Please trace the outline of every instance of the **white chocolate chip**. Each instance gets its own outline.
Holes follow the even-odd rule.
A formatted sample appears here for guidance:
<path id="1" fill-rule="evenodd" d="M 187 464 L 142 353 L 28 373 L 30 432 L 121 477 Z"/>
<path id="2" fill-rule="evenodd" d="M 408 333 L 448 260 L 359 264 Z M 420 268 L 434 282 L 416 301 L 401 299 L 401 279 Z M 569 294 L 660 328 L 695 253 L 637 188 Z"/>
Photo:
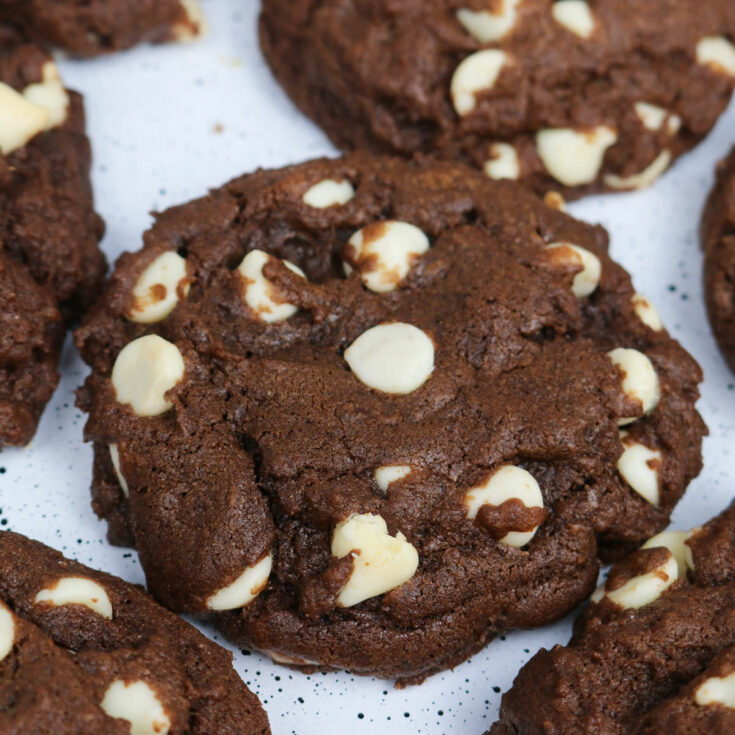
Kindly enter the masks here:
<path id="1" fill-rule="evenodd" d="M 458 115 L 462 117 L 468 115 L 476 108 L 476 94 L 493 88 L 502 69 L 508 61 L 508 56 L 505 52 L 495 49 L 486 49 L 472 54 L 466 58 L 459 64 L 452 77 L 450 90 L 454 106 Z"/>
<path id="2" fill-rule="evenodd" d="M 640 547 L 645 549 L 661 547 L 667 548 L 673 555 L 677 562 L 679 578 L 686 578 L 688 570 L 694 570 L 694 564 L 691 547 L 685 542 L 700 530 L 700 528 L 696 528 L 688 531 L 666 531 L 653 536 Z"/>
<path id="3" fill-rule="evenodd" d="M 295 666 L 318 666 L 319 662 L 312 660 L 288 655 L 272 650 L 266 650 L 262 652 L 276 663 L 284 665 Z"/>
<path id="4" fill-rule="evenodd" d="M 182 296 L 188 295 L 187 270 L 186 260 L 173 251 L 167 251 L 155 258 L 140 275 L 133 289 L 133 303 L 126 317 L 137 323 L 148 324 L 158 322 L 166 318 L 174 309 Z"/>
<path id="5" fill-rule="evenodd" d="M 582 270 L 575 274 L 572 284 L 572 291 L 577 298 L 585 298 L 595 291 L 599 284 L 602 268 L 599 258 L 589 251 L 573 244 L 564 242 L 556 242 L 547 246 L 546 250 L 557 250 L 557 255 L 562 257 L 565 262 L 581 267 Z"/>
<path id="6" fill-rule="evenodd" d="M 299 310 L 296 305 L 274 300 L 274 286 L 263 274 L 263 267 L 274 257 L 258 249 L 254 249 L 248 253 L 237 268 L 244 282 L 244 299 L 252 311 L 263 321 L 270 323 L 286 320 L 295 314 Z M 288 269 L 302 278 L 306 277 L 303 271 L 294 264 L 286 260 L 280 260 Z"/>
<path id="7" fill-rule="evenodd" d="M 211 595 L 206 601 L 207 609 L 219 611 L 236 609 L 244 607 L 254 600 L 261 591 L 266 587 L 272 568 L 272 556 L 270 553 L 254 565 L 246 569 L 234 582 Z"/>
<path id="8" fill-rule="evenodd" d="M 655 506 L 659 505 L 660 497 L 658 471 L 663 458 L 660 450 L 653 450 L 638 442 L 628 438 L 627 432 L 621 432 L 620 438 L 623 445 L 623 452 L 617 463 L 617 469 L 621 476 L 629 486 L 651 504 Z"/>
<path id="9" fill-rule="evenodd" d="M 35 603 L 48 603 L 56 607 L 74 604 L 85 606 L 104 618 L 113 619 L 113 608 L 106 590 L 98 583 L 83 577 L 65 577 L 58 580 L 54 586 L 40 590 L 35 597 Z"/>
<path id="10" fill-rule="evenodd" d="M 0 601 L 0 663 L 12 652 L 15 641 L 15 623 L 11 611 Z"/>
<path id="11" fill-rule="evenodd" d="M 130 723 L 130 735 L 167 735 L 171 726 L 171 721 L 155 692 L 146 682 L 140 680 L 129 683 L 118 679 L 113 681 L 107 689 L 100 705 L 101 709 L 110 717 L 125 720 Z"/>
<path id="12" fill-rule="evenodd" d="M 635 111 L 645 128 L 651 131 L 656 132 L 661 130 L 665 124 L 670 135 L 673 135 L 679 131 L 682 121 L 679 116 L 661 107 L 645 102 L 638 102 L 634 104 Z"/>
<path id="13" fill-rule="evenodd" d="M 464 502 L 467 509 L 467 518 L 474 520 L 482 506 L 489 505 L 498 507 L 508 500 L 520 500 L 523 505 L 528 508 L 544 508 L 542 493 L 536 480 L 530 473 L 519 467 L 511 465 L 505 465 L 497 470 L 483 485 L 475 487 L 467 491 L 464 497 Z M 527 532 L 510 532 L 503 537 L 500 542 L 517 548 L 521 548 L 530 542 L 539 526 Z"/>
<path id="14" fill-rule="evenodd" d="M 735 709 L 735 672 L 723 677 L 711 677 L 704 681 L 697 689 L 695 693 L 695 700 L 697 705 L 704 706 L 719 704 L 731 709 Z"/>
<path id="15" fill-rule="evenodd" d="M 655 160 L 650 165 L 640 172 L 627 177 L 621 177 L 615 174 L 606 174 L 604 177 L 604 183 L 611 188 L 622 190 L 638 190 L 646 188 L 654 183 L 670 166 L 672 159 L 671 153 L 667 150 L 663 150 Z"/>
<path id="16" fill-rule="evenodd" d="M 550 175 L 566 186 L 577 186 L 590 183 L 595 180 L 602 166 L 603 159 L 607 149 L 616 143 L 618 138 L 616 131 L 607 126 L 600 126 L 591 130 L 579 131 L 572 129 L 545 129 L 538 132 L 536 140 L 539 156 Z"/>
<path id="17" fill-rule="evenodd" d="M 381 392 L 392 394 L 408 394 L 420 388 L 434 371 L 434 343 L 421 329 L 409 324 L 397 322 L 377 326 L 369 329 L 360 335 L 344 353 L 345 360 L 357 378 L 364 384 Z"/>
<path id="18" fill-rule="evenodd" d="M 384 494 L 387 493 L 388 489 L 391 484 L 404 478 L 410 474 L 412 470 L 411 466 L 407 465 L 389 465 L 387 466 L 382 466 L 376 469 L 374 475 L 374 479 L 377 486 Z"/>
<path id="19" fill-rule="evenodd" d="M 353 553 L 354 563 L 352 574 L 339 593 L 337 601 L 340 606 L 349 607 L 398 587 L 413 577 L 418 567 L 419 557 L 415 548 L 400 531 L 394 537 L 389 534 L 385 520 L 380 515 L 366 514 L 354 514 L 335 526 L 331 548 L 332 555 L 341 558 Z"/>
<path id="20" fill-rule="evenodd" d="M 699 41 L 696 50 L 697 63 L 708 66 L 716 72 L 722 74 L 729 76 L 735 76 L 735 47 L 729 40 L 724 37 L 705 37 Z"/>
<path id="21" fill-rule="evenodd" d="M 408 274 L 415 259 L 428 251 L 430 244 L 428 237 L 417 227 L 408 223 L 391 220 L 372 224 L 354 233 L 347 243 L 353 249 L 352 258 L 360 271 L 360 276 L 368 289 L 378 294 L 393 291 Z M 347 276 L 352 272 L 352 266 L 344 261 L 344 269 Z"/>
<path id="22" fill-rule="evenodd" d="M 590 38 L 595 28 L 595 22 L 588 3 L 583 0 L 558 0 L 552 4 L 552 16 L 556 22 L 563 26 L 568 30 L 578 36 L 586 39 Z"/>
<path id="23" fill-rule="evenodd" d="M 67 118 L 70 103 L 69 96 L 62 83 L 56 64 L 50 61 L 43 65 L 42 74 L 42 82 L 29 85 L 23 91 L 23 96 L 30 102 L 48 111 L 49 115 L 46 130 L 62 125 Z"/>
<path id="24" fill-rule="evenodd" d="M 116 443 L 109 445 L 110 458 L 120 487 L 125 497 L 129 497 L 129 488 L 127 482 L 122 473 L 120 465 L 119 451 Z"/>
<path id="25" fill-rule="evenodd" d="M 485 163 L 484 168 L 485 174 L 490 178 L 496 180 L 506 179 L 513 180 L 518 180 L 520 176 L 520 162 L 518 154 L 514 146 L 506 143 L 493 143 L 490 147 L 490 152 L 491 158 Z"/>
<path id="26" fill-rule="evenodd" d="M 164 396 L 184 377 L 185 365 L 181 353 L 175 345 L 156 335 L 146 335 L 131 342 L 122 349 L 114 364 L 111 378 L 118 403 L 129 404 L 136 415 L 143 417 L 157 416 L 169 410 L 173 406 Z"/>
<path id="27" fill-rule="evenodd" d="M 7 84 L 0 82 L 0 151 L 3 155 L 7 155 L 24 146 L 35 136 L 47 129 L 50 119 L 50 113 L 44 108 L 31 102 Z"/>
<path id="28" fill-rule="evenodd" d="M 592 597 L 592 602 L 597 602 L 604 596 L 624 609 L 636 609 L 644 606 L 658 599 L 664 591 L 678 579 L 678 565 L 673 555 L 669 550 L 666 560 L 658 567 L 650 572 L 632 578 L 618 589 L 611 591 L 605 591 L 604 588 L 598 589 Z"/>
<path id="29" fill-rule="evenodd" d="M 623 391 L 628 398 L 641 404 L 644 415 L 653 410 L 658 404 L 660 397 L 660 388 L 658 376 L 649 358 L 644 354 L 634 349 L 616 348 L 608 353 L 609 358 L 623 373 L 622 385 Z M 618 419 L 618 424 L 623 425 L 636 421 L 638 417 Z"/>
<path id="30" fill-rule="evenodd" d="M 548 191 L 544 197 L 544 202 L 546 206 L 561 212 L 567 212 L 567 207 L 566 202 L 563 196 L 558 191 Z"/>
<path id="31" fill-rule="evenodd" d="M 355 191 L 350 181 L 346 180 L 337 181 L 332 179 L 325 179 L 309 188 L 303 196 L 303 202 L 309 206 L 316 209 L 325 209 L 331 207 L 346 204 L 355 197 Z"/>
<path id="32" fill-rule="evenodd" d="M 643 295 L 637 293 L 632 296 L 632 303 L 635 313 L 644 324 L 654 331 L 660 331 L 664 328 L 657 310 Z"/>
<path id="33" fill-rule="evenodd" d="M 179 24 L 174 27 L 173 32 L 174 38 L 181 43 L 186 43 L 191 42 L 206 34 L 207 28 L 207 23 L 205 14 L 198 0 L 179 0 L 187 15 L 187 21 Z"/>
<path id="34" fill-rule="evenodd" d="M 465 8 L 458 9 L 456 15 L 458 20 L 462 25 L 479 43 L 484 44 L 500 40 L 514 27 L 517 17 L 517 10 L 520 0 L 502 0 L 502 6 L 497 14 L 489 10 L 475 11 Z"/>

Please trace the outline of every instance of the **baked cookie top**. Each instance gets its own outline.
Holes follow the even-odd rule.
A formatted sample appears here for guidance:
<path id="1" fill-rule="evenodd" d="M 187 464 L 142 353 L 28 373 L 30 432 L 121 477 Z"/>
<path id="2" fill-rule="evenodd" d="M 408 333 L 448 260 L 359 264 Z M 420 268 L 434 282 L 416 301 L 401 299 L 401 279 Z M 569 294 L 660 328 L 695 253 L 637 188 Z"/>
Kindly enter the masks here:
<path id="1" fill-rule="evenodd" d="M 492 177 L 522 180 L 541 193 L 557 189 L 571 197 L 594 191 L 636 189 L 649 185 L 680 155 L 707 134 L 729 101 L 735 82 L 735 5 L 729 0 L 646 0 L 372 0 L 264 0 L 260 26 L 262 48 L 275 74 L 298 106 L 324 129 L 338 147 L 408 155 L 418 152 L 467 162 Z"/>
<path id="2" fill-rule="evenodd" d="M 652 735 L 657 733 L 721 735 L 735 731 L 735 504 L 704 526 L 687 531 L 666 531 L 648 540 L 641 549 L 612 567 L 604 585 L 597 590 L 587 611 L 577 620 L 569 646 L 540 651 L 521 670 L 511 690 L 503 696 L 499 721 L 487 735 L 555 735 L 588 732 Z"/>
<path id="3" fill-rule="evenodd" d="M 0 531 L 0 730 L 5 733 L 49 732 L 73 735 L 186 735 L 221 733 L 225 735 L 268 735 L 271 731 L 260 703 L 235 673 L 230 654 L 131 584 L 62 557 L 57 551 L 17 534 Z"/>
<path id="4" fill-rule="evenodd" d="M 205 30 L 205 19 L 198 0 L 0 0 L 0 20 L 13 25 L 25 35 L 39 42 L 51 44 L 79 56 L 92 56 L 125 49 L 142 42 L 190 41 Z"/>
<path id="5" fill-rule="evenodd" d="M 629 276 L 607 256 L 607 233 L 549 207 L 515 183 L 495 182 L 460 164 L 411 162 L 356 154 L 242 177 L 198 200 L 158 215 L 141 252 L 121 255 L 104 294 L 76 333 L 77 346 L 93 370 L 78 399 L 89 415 L 85 436 L 95 443 L 94 509 L 109 522 L 111 541 L 137 546 L 152 594 L 177 611 L 211 611 L 233 639 L 292 662 L 326 665 L 411 680 L 461 661 L 503 628 L 540 625 L 568 611 L 591 591 L 598 571 L 598 553 L 612 557 L 660 530 L 689 481 L 699 470 L 703 424 L 695 409 L 701 370 L 664 329 L 654 308 L 633 290 Z"/>
<path id="6" fill-rule="evenodd" d="M 23 42 L 11 29 L 0 26 L 0 444 L 24 444 L 30 441 L 43 408 L 58 380 L 56 365 L 63 336 L 63 318 L 70 320 L 93 301 L 102 281 L 107 262 L 97 246 L 105 227 L 94 211 L 89 180 L 90 150 L 84 131 L 84 114 L 80 96 L 64 88 L 52 59 L 37 46 Z"/>
<path id="7" fill-rule="evenodd" d="M 721 351 L 731 368 L 735 371 L 735 148 L 718 166 L 716 182 L 704 212 L 701 230 L 701 241 L 704 254 L 704 290 L 710 322 Z"/>

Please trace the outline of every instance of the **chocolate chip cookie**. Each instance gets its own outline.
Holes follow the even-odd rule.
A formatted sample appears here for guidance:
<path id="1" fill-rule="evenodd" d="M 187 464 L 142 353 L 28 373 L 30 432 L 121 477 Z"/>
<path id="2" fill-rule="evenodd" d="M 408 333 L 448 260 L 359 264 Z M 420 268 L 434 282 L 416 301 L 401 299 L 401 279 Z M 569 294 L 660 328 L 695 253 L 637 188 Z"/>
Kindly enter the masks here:
<path id="1" fill-rule="evenodd" d="M 323 128 L 336 145 L 344 149 L 367 148 L 380 153 L 414 154 L 418 152 L 467 162 L 492 178 L 522 180 L 541 193 L 557 189 L 571 197 L 591 192 L 639 189 L 653 183 L 677 157 L 705 137 L 729 102 L 735 83 L 735 5 L 731 0 L 646 0 L 396 0 L 264 0 L 260 24 L 261 46 L 274 74 L 297 105 Z"/>
<path id="2" fill-rule="evenodd" d="M 39 418 L 58 381 L 56 366 L 64 334 L 64 326 L 92 302 L 101 284 L 106 267 L 105 259 L 97 245 L 105 227 L 94 211 L 89 177 L 90 149 L 84 130 L 84 114 L 80 95 L 66 90 L 50 57 L 37 46 L 25 43 L 15 32 L 0 26 L 0 444 L 25 444 L 32 438 Z"/>
<path id="3" fill-rule="evenodd" d="M 717 175 L 717 181 L 706 206 L 701 226 L 701 241 L 704 254 L 704 291 L 710 322 L 721 351 L 731 368 L 735 371 L 735 148 L 728 157 L 719 164 Z"/>
<path id="4" fill-rule="evenodd" d="M 25 35 L 39 42 L 48 43 L 80 56 L 93 56 L 128 48 L 142 42 L 186 41 L 194 39 L 204 30 L 205 20 L 198 0 L 0 0 L 0 20 L 13 25 Z"/>
<path id="5" fill-rule="evenodd" d="M 735 731 L 735 504 L 703 527 L 688 531 L 668 531 L 651 538 L 638 551 L 612 567 L 605 584 L 593 595 L 591 605 L 576 622 L 570 645 L 540 651 L 521 670 L 511 690 L 503 696 L 500 719 L 486 735 L 556 735 L 589 732 L 616 734 L 724 735 Z"/>
<path id="6" fill-rule="evenodd" d="M 74 735 L 181 734 L 270 735 L 266 713 L 232 668 L 231 655 L 178 617 L 162 608 L 136 586 L 64 558 L 52 549 L 15 533 L 0 531 L 0 730 L 4 733 L 54 733 Z"/>
<path id="7" fill-rule="evenodd" d="M 705 429 L 695 409 L 701 369 L 666 332 L 653 306 L 633 290 L 629 276 L 608 257 L 607 233 L 549 207 L 516 183 L 492 181 L 462 164 L 414 162 L 357 154 L 239 177 L 206 197 L 159 214 L 140 252 L 121 256 L 105 292 L 76 334 L 77 345 L 93 371 L 78 399 L 89 416 L 85 436 L 95 445 L 94 510 L 108 521 L 111 542 L 137 546 L 152 594 L 176 611 L 209 612 L 231 639 L 293 665 L 338 667 L 412 682 L 461 662 L 503 629 L 541 625 L 567 612 L 593 590 L 600 556 L 612 558 L 663 528 L 688 482 L 700 470 L 700 441 Z"/>

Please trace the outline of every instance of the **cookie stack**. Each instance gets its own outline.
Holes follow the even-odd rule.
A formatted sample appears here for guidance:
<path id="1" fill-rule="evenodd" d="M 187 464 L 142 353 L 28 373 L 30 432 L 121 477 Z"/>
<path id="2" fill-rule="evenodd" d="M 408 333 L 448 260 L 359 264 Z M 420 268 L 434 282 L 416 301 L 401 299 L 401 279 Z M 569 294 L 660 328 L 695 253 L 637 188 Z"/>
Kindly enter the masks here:
<path id="1" fill-rule="evenodd" d="M 690 532 L 666 530 L 676 505 L 701 469 L 705 425 L 696 408 L 703 373 L 611 254 L 607 232 L 567 215 L 564 198 L 647 187 L 711 131 L 735 90 L 735 8 L 729 0 L 707 0 L 698 6 L 678 0 L 474 0 L 442 2 L 403 0 L 263 0 L 260 43 L 275 76 L 298 106 L 323 128 L 344 155 L 242 175 L 194 201 L 157 213 L 139 251 L 122 254 L 104 283 L 103 225 L 93 208 L 81 97 L 64 89 L 45 43 L 84 57 L 124 49 L 143 41 L 191 40 L 205 28 L 201 8 L 184 0 L 115 4 L 0 0 L 0 273 L 0 443 L 27 444 L 58 380 L 57 363 L 66 326 L 91 372 L 76 395 L 94 451 L 92 502 L 112 544 L 136 548 L 151 596 L 12 532 L 0 532 L 0 729 L 117 733 L 268 733 L 263 708 L 236 675 L 227 654 L 173 614 L 195 614 L 214 624 L 232 643 L 303 671 L 343 669 L 411 685 L 460 664 L 507 630 L 547 626 L 590 598 L 568 646 L 536 653 L 506 695 L 493 734 L 729 732 L 734 728 L 732 544 L 735 509 Z M 722 164 L 701 224 L 708 308 L 721 349 L 735 367 L 735 157 Z M 606 581 L 598 587 L 600 568 L 613 562 Z"/>

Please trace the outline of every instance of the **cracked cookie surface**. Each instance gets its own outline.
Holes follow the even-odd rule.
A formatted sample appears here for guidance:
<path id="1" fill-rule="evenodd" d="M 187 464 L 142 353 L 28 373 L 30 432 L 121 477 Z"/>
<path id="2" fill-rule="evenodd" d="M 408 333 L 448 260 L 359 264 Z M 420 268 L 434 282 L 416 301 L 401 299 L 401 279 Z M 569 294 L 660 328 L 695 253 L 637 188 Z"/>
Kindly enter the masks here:
<path id="1" fill-rule="evenodd" d="M 95 445 L 93 496 L 95 511 L 108 521 L 110 541 L 137 547 L 152 595 L 176 611 L 209 612 L 230 638 L 292 665 L 333 667 L 413 681 L 462 661 L 504 629 L 542 625 L 564 614 L 592 591 L 601 557 L 612 558 L 666 526 L 670 512 L 700 466 L 700 442 L 705 428 L 694 407 L 701 370 L 663 328 L 651 304 L 634 292 L 628 275 L 608 257 L 606 233 L 547 206 L 515 183 L 493 182 L 463 165 L 421 163 L 356 154 L 243 176 L 200 199 L 159 214 L 139 253 L 121 255 L 106 290 L 76 334 L 77 346 L 93 370 L 78 398 L 89 415 L 85 437 Z"/>

